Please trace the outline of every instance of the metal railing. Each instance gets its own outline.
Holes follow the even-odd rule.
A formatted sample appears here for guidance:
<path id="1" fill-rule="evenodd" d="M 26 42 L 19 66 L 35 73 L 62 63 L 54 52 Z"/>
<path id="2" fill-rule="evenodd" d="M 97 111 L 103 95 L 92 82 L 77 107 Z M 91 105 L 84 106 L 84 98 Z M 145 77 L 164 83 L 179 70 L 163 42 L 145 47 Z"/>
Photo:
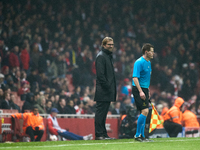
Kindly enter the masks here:
<path id="1" fill-rule="evenodd" d="M 93 114 L 83 114 L 79 115 L 75 114 L 57 114 L 57 118 L 93 118 L 96 116 Z M 10 118 L 13 113 L 0 113 L 0 117 L 6 117 Z M 107 115 L 107 118 L 120 118 L 120 115 Z M 39 115 L 45 118 L 46 118 L 50 115 L 48 114 L 41 114 Z"/>

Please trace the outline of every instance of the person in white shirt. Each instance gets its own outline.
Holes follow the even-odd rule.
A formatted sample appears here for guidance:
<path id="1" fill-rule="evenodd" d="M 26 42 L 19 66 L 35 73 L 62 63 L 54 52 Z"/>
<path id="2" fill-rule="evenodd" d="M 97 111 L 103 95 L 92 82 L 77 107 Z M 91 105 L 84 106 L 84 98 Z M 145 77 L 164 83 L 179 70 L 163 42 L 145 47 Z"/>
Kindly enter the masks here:
<path id="1" fill-rule="evenodd" d="M 58 112 L 59 112 L 56 108 L 52 108 L 51 110 L 51 114 L 48 117 L 48 127 L 50 134 L 55 135 L 59 135 L 65 138 L 65 139 L 74 140 L 92 140 L 93 138 L 92 134 L 91 134 L 84 136 L 77 135 L 71 132 L 69 132 L 66 130 L 61 128 L 59 125 L 56 117 Z"/>

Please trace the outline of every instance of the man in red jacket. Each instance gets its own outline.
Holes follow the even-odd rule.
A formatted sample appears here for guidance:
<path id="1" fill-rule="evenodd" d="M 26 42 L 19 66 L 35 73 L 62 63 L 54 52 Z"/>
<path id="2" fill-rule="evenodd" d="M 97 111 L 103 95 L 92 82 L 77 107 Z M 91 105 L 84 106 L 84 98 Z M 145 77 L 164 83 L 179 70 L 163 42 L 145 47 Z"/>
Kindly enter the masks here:
<path id="1" fill-rule="evenodd" d="M 93 139 L 92 134 L 91 134 L 84 136 L 80 136 L 73 133 L 69 132 L 64 129 L 62 129 L 59 125 L 57 121 L 57 118 L 56 117 L 58 112 L 59 112 L 56 108 L 52 108 L 51 113 L 48 118 L 48 126 L 50 134 L 57 135 L 59 135 L 65 138 L 65 139 L 74 140 L 91 140 Z"/>
<path id="2" fill-rule="evenodd" d="M 20 66 L 20 63 L 18 55 L 19 49 L 19 48 L 20 47 L 16 46 L 12 49 L 14 50 L 10 53 L 9 58 L 9 64 L 11 68 L 18 67 Z"/>
<path id="3" fill-rule="evenodd" d="M 23 48 L 25 48 L 21 51 L 20 56 L 21 61 L 22 65 L 22 67 L 24 70 L 28 70 L 29 68 L 30 56 L 27 50 L 28 49 L 28 45 L 24 45 Z"/>

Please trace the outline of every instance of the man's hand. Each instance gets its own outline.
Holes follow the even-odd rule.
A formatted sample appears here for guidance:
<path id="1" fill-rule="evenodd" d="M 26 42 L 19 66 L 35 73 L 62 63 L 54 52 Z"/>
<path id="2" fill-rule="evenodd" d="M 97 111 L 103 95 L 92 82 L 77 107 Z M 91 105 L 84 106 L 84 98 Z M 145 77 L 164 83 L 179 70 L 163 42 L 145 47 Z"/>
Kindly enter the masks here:
<path id="1" fill-rule="evenodd" d="M 149 100 L 151 98 L 150 89 L 149 91 Z"/>
<path id="2" fill-rule="evenodd" d="M 39 127 L 35 127 L 35 130 L 38 131 L 39 131 Z"/>
<path id="3" fill-rule="evenodd" d="M 143 91 L 142 91 L 138 94 L 140 94 L 141 99 L 145 100 L 146 98 L 146 97 Z"/>

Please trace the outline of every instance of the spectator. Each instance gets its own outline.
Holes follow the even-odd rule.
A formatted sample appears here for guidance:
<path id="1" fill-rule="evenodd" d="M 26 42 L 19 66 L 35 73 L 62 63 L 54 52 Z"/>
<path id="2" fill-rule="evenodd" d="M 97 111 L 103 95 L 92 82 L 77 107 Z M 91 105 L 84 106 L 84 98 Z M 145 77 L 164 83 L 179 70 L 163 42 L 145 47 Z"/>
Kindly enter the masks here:
<path id="1" fill-rule="evenodd" d="M 2 14 L 3 18 L 2 22 L 0 42 L 0 63 L 1 72 L 5 77 L 5 86 L 7 86 L 7 77 L 11 74 L 12 80 L 9 76 L 9 80 L 17 84 L 15 76 L 16 72 L 25 70 L 29 81 L 33 79 L 34 82 L 30 82 L 30 88 L 33 93 L 42 91 L 40 77 L 36 81 L 30 75 L 30 70 L 33 69 L 41 73 L 42 68 L 49 80 L 49 86 L 55 88 L 58 93 L 63 90 L 70 95 L 73 87 L 82 86 L 84 87 L 89 85 L 92 90 L 93 86 L 93 77 L 96 71 L 94 68 L 94 59 L 100 48 L 100 41 L 106 36 L 111 35 L 115 40 L 116 45 L 113 51 L 113 58 L 118 88 L 123 86 L 124 75 L 128 78 L 132 78 L 132 68 L 134 62 L 141 54 L 140 45 L 145 42 L 153 43 L 157 42 L 155 58 L 152 62 L 153 72 L 152 77 L 152 83 L 158 91 L 160 90 L 176 96 L 184 96 L 185 100 L 189 100 L 194 93 L 199 76 L 197 71 L 200 54 L 200 45 L 198 31 L 199 16 L 198 11 L 199 2 L 193 1 L 185 1 L 183 4 L 178 1 L 174 1 L 170 3 L 159 1 L 155 5 L 154 2 L 149 2 L 148 7 L 144 9 L 140 4 L 132 6 L 131 1 L 126 1 L 122 3 L 118 1 L 114 1 L 109 9 L 111 13 L 102 20 L 102 13 L 97 12 L 104 10 L 112 3 L 108 1 L 107 3 L 96 1 L 92 3 L 88 3 L 84 1 L 78 0 L 72 5 L 77 9 L 71 10 L 67 1 L 60 1 L 56 3 L 60 6 L 67 6 L 64 10 L 57 7 L 53 9 L 46 10 L 47 1 L 43 3 L 35 1 L 31 2 L 28 7 L 19 1 L 14 6 L 12 1 L 8 1 L 6 7 L 2 2 Z M 72 82 L 73 86 L 70 85 L 69 94 L 58 77 L 58 66 L 67 65 L 66 70 L 68 74 L 72 74 Z M 9 58 L 19 58 L 18 70 L 9 67 Z M 184 80 L 183 86 L 179 85 L 178 92 L 174 78 L 175 74 Z M 90 8 L 96 8 L 85 12 L 83 10 L 81 19 L 76 15 L 78 11 L 82 10 L 86 4 Z M 13 10 L 24 19 L 11 19 L 16 17 L 16 13 L 12 13 L 6 10 Z M 64 54 L 61 64 L 55 64 L 59 57 Z M 149 9 L 154 5 L 158 8 L 155 13 Z M 9 50 L 14 49 L 18 47 L 17 55 Z M 48 5 L 50 9 L 54 4 L 49 1 Z M 30 53 L 30 58 L 29 63 L 24 63 L 28 61 L 28 53 Z M 20 5 L 23 12 L 16 7 Z M 20 87 L 17 85 L 15 91 L 18 91 Z M 162 102 L 155 99 L 156 104 Z M 44 26 L 36 25 L 41 22 Z M 172 5 L 177 10 L 173 11 Z M 36 11 L 38 15 L 31 13 Z M 110 18 L 117 18 L 115 21 Z M 181 11 L 183 6 L 185 11 Z M 58 18 L 55 14 L 60 14 Z M 100 18 L 100 20 L 95 20 L 95 18 Z M 185 90 L 189 86 L 189 91 Z M 120 60 L 124 62 L 121 65 Z M 145 20 L 144 17 L 150 18 Z M 187 83 L 189 78 L 190 84 Z M 34 7 L 40 5 L 42 7 Z M 61 21 L 66 19 L 66 22 Z M 61 68 L 60 72 L 64 71 Z M 9 74 L 10 70 L 13 73 Z M 63 77 L 66 75 L 62 73 Z"/>
<path id="2" fill-rule="evenodd" d="M 74 108 L 76 112 L 77 115 L 84 114 L 83 105 L 84 107 L 83 101 L 77 101 L 77 105 L 74 106 Z"/>
<path id="3" fill-rule="evenodd" d="M 4 99 L 4 93 L 2 89 L 0 87 L 0 107 L 1 109 L 1 104 Z"/>
<path id="4" fill-rule="evenodd" d="M 69 100 L 69 101 L 66 107 L 66 114 L 76 114 L 76 111 L 74 107 L 74 103 L 73 100 Z"/>
<path id="5" fill-rule="evenodd" d="M 3 91 L 5 89 L 6 85 L 4 83 L 4 75 L 0 73 L 0 87 Z"/>
<path id="6" fill-rule="evenodd" d="M 46 103 L 46 113 L 49 114 L 51 113 L 52 105 L 52 101 L 48 100 Z"/>
<path id="7" fill-rule="evenodd" d="M 131 91 L 131 87 L 129 83 L 129 79 L 127 78 L 124 79 L 124 84 L 121 89 L 121 94 L 124 94 L 124 96 L 130 96 Z"/>
<path id="8" fill-rule="evenodd" d="M 19 47 L 18 46 L 14 46 L 13 51 L 10 53 L 9 58 L 9 65 L 11 68 L 18 67 L 20 66 L 19 55 L 18 56 L 19 51 Z"/>
<path id="9" fill-rule="evenodd" d="M 45 114 L 46 112 L 46 100 L 44 96 L 41 96 L 37 105 L 36 103 L 35 106 L 37 106 L 39 114 L 40 113 L 41 114 Z"/>
<path id="10" fill-rule="evenodd" d="M 34 94 L 30 92 L 26 94 L 26 99 L 22 107 L 22 113 L 23 113 L 27 110 L 31 110 L 33 105 L 37 104 L 37 101 L 35 101 L 35 97 L 37 97 L 37 95 L 34 96 Z"/>
<path id="11" fill-rule="evenodd" d="M 67 114 L 67 109 L 66 111 L 67 107 L 66 109 L 66 103 L 65 99 L 60 99 L 58 103 L 57 110 L 58 108 L 59 114 Z"/>
<path id="12" fill-rule="evenodd" d="M 1 103 L 1 108 L 4 109 L 11 109 L 12 108 L 10 102 L 11 104 L 10 99 L 10 93 L 5 92 L 4 95 L 4 99 Z"/>
<path id="13" fill-rule="evenodd" d="M 114 115 L 119 115 L 120 113 L 120 107 L 121 103 L 119 102 L 115 102 L 114 107 L 114 109 L 110 112 Z"/>
<path id="14" fill-rule="evenodd" d="M 22 65 L 22 69 L 26 71 L 27 72 L 29 68 L 30 59 L 29 50 L 29 45 L 27 44 L 25 45 L 23 45 L 23 49 L 20 54 L 20 58 Z"/>

